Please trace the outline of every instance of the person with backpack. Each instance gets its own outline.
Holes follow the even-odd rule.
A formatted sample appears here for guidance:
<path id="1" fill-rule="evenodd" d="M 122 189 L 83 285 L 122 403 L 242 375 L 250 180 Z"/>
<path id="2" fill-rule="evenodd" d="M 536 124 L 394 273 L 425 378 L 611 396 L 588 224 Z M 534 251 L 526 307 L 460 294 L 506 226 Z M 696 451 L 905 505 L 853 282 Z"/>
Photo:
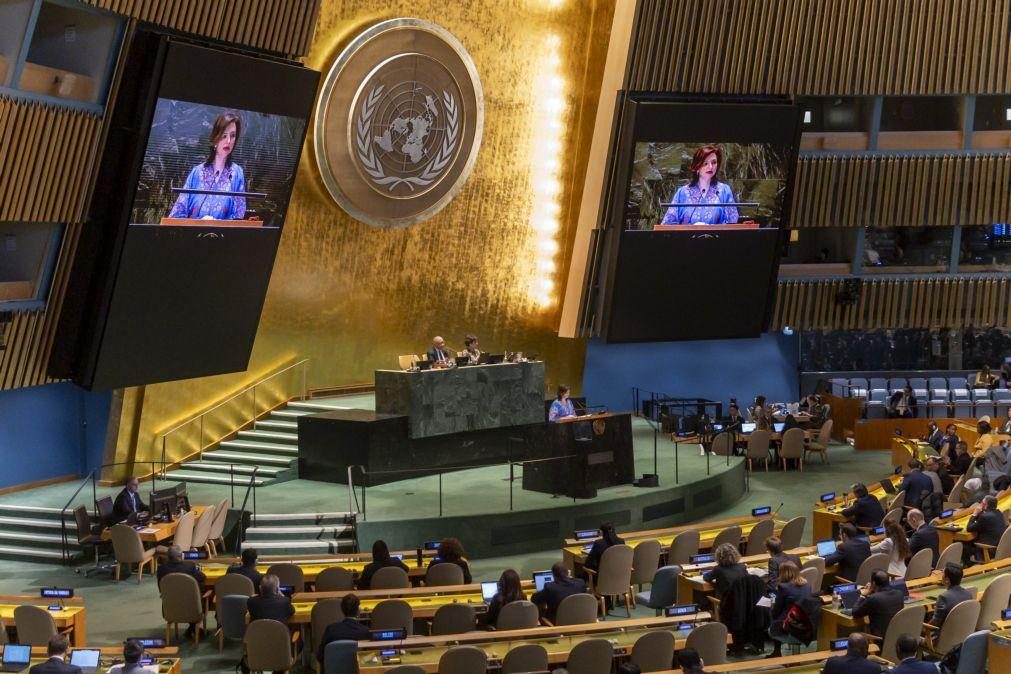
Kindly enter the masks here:
<path id="1" fill-rule="evenodd" d="M 771 611 L 772 622 L 769 628 L 769 635 L 774 641 L 774 650 L 767 658 L 781 657 L 782 641 L 792 635 L 791 628 L 786 622 L 800 623 L 803 631 L 805 621 L 807 629 L 811 628 L 810 620 L 803 608 L 812 595 L 811 587 L 800 573 L 798 566 L 790 561 L 782 563 L 779 567 L 778 585 Z"/>

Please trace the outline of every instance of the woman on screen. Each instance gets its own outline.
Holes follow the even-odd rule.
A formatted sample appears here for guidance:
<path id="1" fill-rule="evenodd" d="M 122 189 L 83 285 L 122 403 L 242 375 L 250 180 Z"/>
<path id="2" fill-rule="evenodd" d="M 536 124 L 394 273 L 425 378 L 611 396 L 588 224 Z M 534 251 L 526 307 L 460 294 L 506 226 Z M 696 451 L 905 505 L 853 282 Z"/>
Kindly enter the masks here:
<path id="1" fill-rule="evenodd" d="M 241 118 L 234 112 L 221 112 L 215 120 L 211 132 L 207 160 L 192 168 L 183 187 L 190 190 L 230 192 L 245 192 L 245 183 L 242 167 L 232 161 L 231 157 L 241 134 Z M 227 220 L 244 218 L 246 209 L 245 197 L 221 196 L 196 192 L 182 192 L 168 215 L 172 218 L 205 219 Z"/>
<path id="2" fill-rule="evenodd" d="M 718 146 L 704 145 L 695 152 L 690 168 L 692 175 L 690 183 L 678 189 L 661 223 L 666 225 L 687 224 L 733 224 L 738 222 L 738 212 L 736 206 L 710 206 L 705 204 L 719 204 L 734 203 L 736 199 L 729 185 L 718 180 L 717 175 L 723 160 L 722 149 Z"/>

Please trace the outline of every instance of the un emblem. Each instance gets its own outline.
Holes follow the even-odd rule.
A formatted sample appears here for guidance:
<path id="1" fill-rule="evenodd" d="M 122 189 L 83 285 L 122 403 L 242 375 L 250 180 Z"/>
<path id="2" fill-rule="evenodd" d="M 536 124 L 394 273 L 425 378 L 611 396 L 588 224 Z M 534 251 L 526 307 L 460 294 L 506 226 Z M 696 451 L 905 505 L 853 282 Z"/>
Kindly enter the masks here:
<path id="1" fill-rule="evenodd" d="M 460 43 L 441 27 L 416 19 L 398 19 L 378 24 L 359 35 L 340 54 L 326 78 L 316 113 L 314 147 L 322 181 L 335 201 L 354 217 L 372 225 L 391 227 L 411 225 L 431 217 L 449 203 L 463 185 L 476 162 L 483 122 L 483 104 L 481 86 L 469 56 Z"/>

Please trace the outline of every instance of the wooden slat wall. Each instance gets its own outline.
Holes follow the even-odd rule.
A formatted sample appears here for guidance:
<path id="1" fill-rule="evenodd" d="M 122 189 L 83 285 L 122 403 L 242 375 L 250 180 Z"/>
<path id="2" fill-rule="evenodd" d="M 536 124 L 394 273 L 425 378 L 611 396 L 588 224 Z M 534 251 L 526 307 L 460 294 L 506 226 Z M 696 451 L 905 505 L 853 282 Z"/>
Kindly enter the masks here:
<path id="1" fill-rule="evenodd" d="M 821 95 L 1002 94 L 1011 89 L 1011 62 L 1009 56 L 1011 0 L 641 0 L 630 57 L 626 89 L 679 92 Z"/>
<path id="2" fill-rule="evenodd" d="M 9 322 L 0 323 L 0 336 L 6 348 L 0 351 L 0 390 L 44 384 L 48 382 L 45 372 L 80 230 L 86 215 L 103 127 L 102 115 L 25 100 L 0 96 L 0 221 L 64 223 L 66 227 L 45 310 L 14 312 Z M 89 4 L 135 19 L 206 37 L 232 42 L 291 57 L 306 56 L 311 45 L 320 0 L 81 0 Z"/>
<path id="3" fill-rule="evenodd" d="M 792 220 L 796 227 L 879 225 L 883 226 L 981 224 L 1010 221 L 1011 217 L 1011 154 L 902 155 L 857 157 L 851 156 L 804 157 L 798 161 L 794 189 Z"/>
<path id="4" fill-rule="evenodd" d="M 207 37 L 228 41 L 293 57 L 306 55 L 310 47 L 318 13 L 320 0 L 82 0 L 91 5 L 143 21 Z"/>
<path id="5" fill-rule="evenodd" d="M 954 328 L 970 326 L 1011 325 L 1011 281 L 1006 276 L 977 278 L 883 279 L 864 280 L 858 302 L 845 306 L 838 305 L 835 298 L 844 286 L 843 280 L 821 281 L 787 281 L 779 284 L 770 328 L 777 329 L 788 326 L 801 329 L 908 328 L 921 327 Z"/>

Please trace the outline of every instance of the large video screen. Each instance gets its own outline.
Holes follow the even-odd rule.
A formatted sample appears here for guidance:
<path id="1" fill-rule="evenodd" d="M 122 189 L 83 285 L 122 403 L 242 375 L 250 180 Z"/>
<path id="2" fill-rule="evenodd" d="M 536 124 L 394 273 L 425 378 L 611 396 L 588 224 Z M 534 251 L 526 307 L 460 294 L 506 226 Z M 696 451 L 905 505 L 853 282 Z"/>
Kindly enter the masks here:
<path id="1" fill-rule="evenodd" d="M 606 263 L 601 270 L 601 335 L 610 342 L 682 340 L 756 337 L 767 326 L 775 285 L 782 234 L 788 226 L 791 186 L 799 141 L 800 109 L 784 99 L 653 99 L 629 94 L 622 107 L 620 127 L 612 155 L 613 168 L 607 211 Z"/>
<path id="2" fill-rule="evenodd" d="M 625 210 L 624 229 L 651 230 L 656 225 L 726 224 L 753 223 L 774 227 L 780 224 L 789 162 L 789 148 L 769 143 L 697 142 L 639 142 L 635 144 Z"/>
<path id="3" fill-rule="evenodd" d="M 91 388 L 114 388 L 245 370 L 247 365 L 290 200 L 320 73 L 276 58 L 216 48 L 142 28 L 134 34 L 112 112 L 110 127 L 96 185 L 96 195 L 74 264 L 74 293 L 61 321 L 50 372 Z"/>
<path id="4" fill-rule="evenodd" d="M 280 228 L 295 177 L 306 126 L 306 119 L 185 100 L 159 98 L 155 109 L 133 205 L 130 223 L 154 225 L 189 224 L 229 225 Z"/>

